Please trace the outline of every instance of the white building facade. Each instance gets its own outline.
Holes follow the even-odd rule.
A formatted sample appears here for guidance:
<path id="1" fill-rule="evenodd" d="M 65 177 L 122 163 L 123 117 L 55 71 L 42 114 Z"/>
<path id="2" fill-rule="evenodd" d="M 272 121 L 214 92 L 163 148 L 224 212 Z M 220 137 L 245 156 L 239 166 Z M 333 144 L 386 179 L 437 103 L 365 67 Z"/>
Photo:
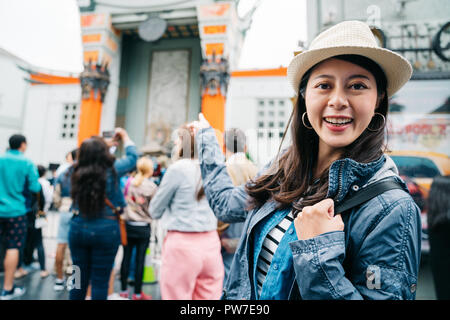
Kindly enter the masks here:
<path id="1" fill-rule="evenodd" d="M 226 108 L 226 129 L 233 128 L 238 128 L 242 130 L 246 133 L 248 150 L 251 158 L 259 167 L 263 166 L 273 158 L 277 154 L 293 108 L 292 98 L 294 93 L 289 84 L 286 77 L 286 68 L 278 68 L 280 69 L 244 71 L 237 71 L 232 73 L 227 97 Z M 283 143 L 283 147 L 290 143 L 290 132 L 287 132 Z"/>

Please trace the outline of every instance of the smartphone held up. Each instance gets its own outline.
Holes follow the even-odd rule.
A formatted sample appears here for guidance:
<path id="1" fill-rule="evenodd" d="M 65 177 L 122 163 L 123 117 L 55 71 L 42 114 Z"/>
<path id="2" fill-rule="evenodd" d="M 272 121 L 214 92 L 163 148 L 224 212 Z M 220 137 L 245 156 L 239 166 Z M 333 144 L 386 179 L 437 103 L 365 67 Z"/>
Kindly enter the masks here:
<path id="1" fill-rule="evenodd" d="M 102 137 L 106 139 L 110 139 L 114 137 L 115 136 L 115 132 L 113 131 L 103 131 L 102 133 Z"/>
<path id="2" fill-rule="evenodd" d="M 119 134 L 118 134 L 114 131 L 103 131 L 102 134 L 102 136 L 105 140 L 109 146 L 109 150 L 111 154 L 114 154 L 116 152 L 117 148 L 116 144 L 121 138 Z"/>

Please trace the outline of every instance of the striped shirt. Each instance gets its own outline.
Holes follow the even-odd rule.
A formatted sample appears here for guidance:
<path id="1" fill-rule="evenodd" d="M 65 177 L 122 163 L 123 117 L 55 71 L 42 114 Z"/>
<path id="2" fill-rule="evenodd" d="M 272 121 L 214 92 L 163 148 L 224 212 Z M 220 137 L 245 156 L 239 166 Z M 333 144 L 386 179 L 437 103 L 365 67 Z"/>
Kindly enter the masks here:
<path id="1" fill-rule="evenodd" d="M 288 215 L 277 225 L 269 232 L 263 242 L 261 252 L 260 252 L 257 264 L 256 275 L 258 294 L 259 295 L 261 294 L 262 284 L 263 284 L 271 263 L 274 254 L 277 249 L 280 242 L 287 230 L 294 220 L 293 212 L 291 210 Z"/>
<path id="2" fill-rule="evenodd" d="M 269 232 L 263 242 L 261 251 L 258 258 L 256 273 L 256 277 L 258 293 L 259 297 L 261 294 L 262 286 L 264 282 L 266 276 L 268 272 L 274 255 L 278 247 L 281 240 L 285 234 L 290 225 L 293 223 L 294 219 L 293 211 L 291 210 L 287 216 L 277 225 Z M 304 196 L 308 196 L 314 192 L 313 187 L 319 183 L 320 179 L 316 179 L 313 184 L 309 186 L 304 194 L 305 195 L 298 200 L 301 201 L 304 199 Z"/>

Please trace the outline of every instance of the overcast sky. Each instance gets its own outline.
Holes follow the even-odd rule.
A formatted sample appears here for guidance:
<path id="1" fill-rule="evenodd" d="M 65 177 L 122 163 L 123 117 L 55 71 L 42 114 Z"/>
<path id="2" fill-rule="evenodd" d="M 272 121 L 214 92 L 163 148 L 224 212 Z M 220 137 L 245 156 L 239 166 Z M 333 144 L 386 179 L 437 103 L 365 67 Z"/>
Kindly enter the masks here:
<path id="1" fill-rule="evenodd" d="M 253 18 L 253 23 L 250 30 L 247 33 L 240 57 L 239 69 L 247 69 L 276 68 L 280 66 L 287 66 L 292 58 L 294 50 L 298 49 L 298 40 L 306 41 L 307 36 L 306 23 L 306 0 L 263 0 L 255 12 Z M 252 0 L 241 0 L 240 9 L 244 11 L 246 3 L 255 2 Z"/>
<path id="2" fill-rule="evenodd" d="M 57 20 L 61 17 L 65 19 L 71 14 L 50 15 L 49 19 L 39 19 L 44 15 L 48 15 L 50 11 L 76 10 L 75 1 L 67 0 L 62 1 L 50 0 L 31 1 L 27 0 L 0 0 L 0 8 L 3 13 L 10 12 L 1 16 L 0 25 L 11 32 L 4 33 L 1 42 L 5 45 L 11 42 L 10 51 L 15 52 L 22 58 L 34 65 L 49 70 L 64 70 L 74 72 L 82 67 L 80 63 L 82 57 L 76 56 L 68 58 L 67 54 L 77 52 L 81 53 L 81 49 L 75 50 L 68 50 L 72 37 L 67 36 L 71 31 L 70 24 Z M 306 40 L 306 0 L 263 0 L 255 12 L 253 18 L 253 23 L 246 36 L 238 66 L 239 69 L 251 69 L 274 68 L 288 65 L 293 56 L 293 52 L 297 49 L 299 40 Z M 241 0 L 239 10 L 240 15 L 258 0 Z M 32 27 L 16 27 L 26 25 L 26 21 L 40 21 Z M 50 50 L 53 54 L 48 54 L 45 49 L 51 49 L 53 44 L 54 49 Z M 63 50 L 65 54 L 55 52 L 56 48 Z M 29 10 L 22 11 L 27 2 Z M 81 48 L 81 38 L 76 45 Z M 54 57 L 65 57 L 62 61 Z M 23 46 L 27 46 L 35 49 L 29 50 Z M 78 19 L 73 25 L 78 27 Z M 58 28 L 53 27 L 58 24 Z M 35 45 L 36 41 L 40 45 Z M 55 47 L 54 43 L 59 43 Z"/>

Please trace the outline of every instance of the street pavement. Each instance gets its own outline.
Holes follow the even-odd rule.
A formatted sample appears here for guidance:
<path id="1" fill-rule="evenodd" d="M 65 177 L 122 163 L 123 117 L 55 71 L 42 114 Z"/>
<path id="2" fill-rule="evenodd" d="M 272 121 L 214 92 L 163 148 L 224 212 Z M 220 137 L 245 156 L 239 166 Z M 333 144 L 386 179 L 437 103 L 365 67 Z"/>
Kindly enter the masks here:
<path id="1" fill-rule="evenodd" d="M 43 230 L 45 254 L 46 254 L 46 266 L 48 271 L 50 271 L 50 275 L 42 280 L 40 276 L 39 264 L 35 262 L 28 268 L 29 274 L 21 279 L 15 280 L 16 285 L 23 285 L 26 289 L 26 293 L 18 299 L 23 300 L 68 300 L 69 295 L 67 290 L 59 292 L 54 291 L 53 287 L 55 279 L 54 270 L 54 261 L 56 245 L 56 240 L 58 221 L 58 215 L 55 211 L 48 214 L 48 224 Z M 435 300 L 436 298 L 431 270 L 429 262 L 427 258 L 423 256 L 420 269 L 416 297 L 417 300 Z M 143 284 L 142 290 L 147 294 L 151 294 L 154 300 L 161 300 L 158 282 Z M 115 265 L 116 277 L 114 287 L 117 294 L 120 290 L 119 272 L 121 255 L 119 250 Z M 3 284 L 3 273 L 0 271 L 0 284 Z M 129 284 L 130 297 L 133 292 L 133 287 Z"/>
<path id="2" fill-rule="evenodd" d="M 21 279 L 15 280 L 15 284 L 24 286 L 26 289 L 26 293 L 17 300 L 69 300 L 69 292 L 66 290 L 58 292 L 54 291 L 53 288 L 55 276 L 51 275 L 41 280 L 39 266 L 37 263 L 33 263 L 32 268 L 28 268 L 29 274 Z M 158 283 L 151 284 L 144 284 L 142 289 L 146 294 L 150 294 L 153 298 L 153 300 L 160 300 L 160 296 Z M 120 282 L 117 272 L 116 275 L 116 280 L 114 286 L 116 293 L 120 292 Z M 130 298 L 133 292 L 133 286 L 129 285 Z M 3 283 L 3 273 L 0 273 L 0 283 Z"/>
<path id="3" fill-rule="evenodd" d="M 57 245 L 56 240 L 59 221 L 59 216 L 57 212 L 51 211 L 47 214 L 47 226 L 43 228 L 43 235 L 44 249 L 46 257 L 46 268 L 51 274 L 45 278 L 40 278 L 40 268 L 37 259 L 37 252 L 35 249 L 35 261 L 31 265 L 23 268 L 28 271 L 28 275 L 20 279 L 15 279 L 15 284 L 26 287 L 26 293 L 17 300 L 69 300 L 69 293 L 67 289 L 63 291 L 56 292 L 53 288 L 56 277 L 54 270 L 54 265 L 56 249 Z M 158 281 L 153 283 L 144 283 L 142 287 L 143 292 L 152 296 L 154 300 L 161 300 Z M 120 276 L 119 276 L 122 251 L 120 247 L 116 257 L 114 269 L 115 273 L 114 292 L 120 293 Z M 132 283 L 128 285 L 130 296 L 134 293 Z M 0 272 L 0 284 L 3 284 L 3 272 Z"/>

